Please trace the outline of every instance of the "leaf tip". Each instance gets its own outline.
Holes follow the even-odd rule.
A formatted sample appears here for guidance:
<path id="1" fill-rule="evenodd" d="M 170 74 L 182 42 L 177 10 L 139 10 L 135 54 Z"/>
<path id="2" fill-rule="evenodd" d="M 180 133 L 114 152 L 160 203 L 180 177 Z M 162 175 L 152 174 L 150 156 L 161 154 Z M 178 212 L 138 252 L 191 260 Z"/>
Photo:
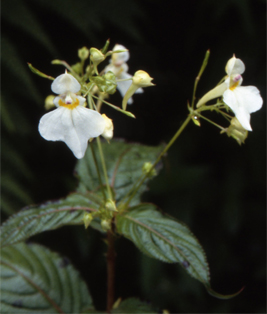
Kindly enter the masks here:
<path id="1" fill-rule="evenodd" d="M 245 286 L 244 286 L 239 290 L 235 293 L 231 294 L 226 294 L 228 295 L 221 294 L 215 291 L 209 286 L 205 285 L 207 286 L 205 286 L 209 294 L 217 298 L 226 300 L 229 299 L 233 298 L 237 296 L 244 290 Z"/>

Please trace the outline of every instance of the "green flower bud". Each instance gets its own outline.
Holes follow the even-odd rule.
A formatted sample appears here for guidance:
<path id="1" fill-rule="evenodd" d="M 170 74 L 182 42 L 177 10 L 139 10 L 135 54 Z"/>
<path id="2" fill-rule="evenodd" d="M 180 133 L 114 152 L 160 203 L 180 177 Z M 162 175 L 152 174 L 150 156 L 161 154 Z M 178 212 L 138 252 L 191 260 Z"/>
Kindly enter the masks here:
<path id="1" fill-rule="evenodd" d="M 55 96 L 54 95 L 50 95 L 46 97 L 45 102 L 45 106 L 44 106 L 46 110 L 49 110 L 55 107 L 55 105 L 53 101 L 54 101 Z"/>
<path id="2" fill-rule="evenodd" d="M 93 219 L 93 215 L 90 213 L 85 213 L 83 218 L 84 226 L 85 224 L 85 229 L 87 229 Z"/>
<path id="3" fill-rule="evenodd" d="M 116 205 L 114 201 L 110 199 L 109 198 L 105 204 L 105 208 L 110 211 L 116 211 L 116 212 L 118 211 L 116 207 Z"/>
<path id="4" fill-rule="evenodd" d="M 110 94 L 114 94 L 116 91 L 116 87 L 117 85 L 115 75 L 111 72 L 109 72 L 102 76 L 94 76 L 89 79 L 96 84 L 100 92 L 102 92 Z"/>
<path id="5" fill-rule="evenodd" d="M 103 219 L 105 220 L 101 220 L 101 226 L 103 230 L 103 231 L 107 231 L 111 229 L 111 221 L 109 220 Z"/>
<path id="6" fill-rule="evenodd" d="M 148 174 L 148 177 L 152 177 L 156 175 L 157 175 L 157 173 L 155 169 L 152 169 L 151 171 L 152 165 L 152 163 L 150 162 L 146 162 L 143 164 L 142 171 L 144 174 Z"/>
<path id="7" fill-rule="evenodd" d="M 78 74 L 81 74 L 82 72 L 82 64 L 79 62 L 71 66 L 72 70 Z"/>
<path id="8" fill-rule="evenodd" d="M 84 47 L 78 50 L 78 54 L 79 58 L 83 61 L 86 60 L 89 56 L 89 49 L 86 47 Z"/>
<path id="9" fill-rule="evenodd" d="M 97 65 L 102 62 L 105 58 L 105 57 L 101 51 L 95 48 L 91 48 L 90 51 L 90 58 L 92 62 L 96 65 Z"/>

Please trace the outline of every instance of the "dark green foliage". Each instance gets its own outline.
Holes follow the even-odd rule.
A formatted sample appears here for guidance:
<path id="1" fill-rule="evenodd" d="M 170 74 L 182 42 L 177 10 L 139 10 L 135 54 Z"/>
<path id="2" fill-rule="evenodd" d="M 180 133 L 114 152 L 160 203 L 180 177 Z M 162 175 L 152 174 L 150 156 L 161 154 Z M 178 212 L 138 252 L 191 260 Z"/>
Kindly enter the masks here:
<path id="1" fill-rule="evenodd" d="M 35 244 L 31 244 L 19 243 L 19 244 L 4 248 L 1 253 L 1 313 L 79 313 L 85 308 L 93 309 L 92 300 L 85 283 L 81 278 L 79 274 L 70 263 L 69 259 L 52 252 L 45 247 Z"/>
<path id="2" fill-rule="evenodd" d="M 151 147 L 153 146 L 146 146 L 135 143 L 128 144 L 122 141 L 113 140 L 111 144 L 105 142 L 102 144 L 110 185 L 114 189 L 116 202 L 119 202 L 131 189 L 136 181 L 142 176 L 142 167 L 145 162 L 154 162 L 163 148 L 163 146 Z M 75 169 L 80 182 L 77 190 L 83 193 L 87 191 L 94 191 L 100 189 L 98 177 L 96 168 L 90 147 L 89 147 L 84 158 L 79 161 Z M 131 206 L 140 203 L 140 195 L 146 190 L 146 183 L 139 190 L 135 197 L 131 200 Z M 94 143 L 93 148 L 95 152 L 97 163 L 101 170 L 101 164 L 99 155 L 96 144 Z M 103 185 L 105 181 L 103 175 L 101 178 Z"/>

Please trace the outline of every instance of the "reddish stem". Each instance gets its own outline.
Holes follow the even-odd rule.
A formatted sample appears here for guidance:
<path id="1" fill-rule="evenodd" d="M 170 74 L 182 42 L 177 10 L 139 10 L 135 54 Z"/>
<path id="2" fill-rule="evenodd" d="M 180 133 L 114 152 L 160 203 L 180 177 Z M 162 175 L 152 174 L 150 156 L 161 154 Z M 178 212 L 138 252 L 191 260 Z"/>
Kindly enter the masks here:
<path id="1" fill-rule="evenodd" d="M 116 258 L 114 243 L 114 238 L 113 234 L 111 230 L 110 229 L 107 233 L 107 240 L 108 244 L 107 259 L 107 312 L 110 313 L 113 305 L 114 303 L 114 295 L 115 275 L 115 256 Z"/>

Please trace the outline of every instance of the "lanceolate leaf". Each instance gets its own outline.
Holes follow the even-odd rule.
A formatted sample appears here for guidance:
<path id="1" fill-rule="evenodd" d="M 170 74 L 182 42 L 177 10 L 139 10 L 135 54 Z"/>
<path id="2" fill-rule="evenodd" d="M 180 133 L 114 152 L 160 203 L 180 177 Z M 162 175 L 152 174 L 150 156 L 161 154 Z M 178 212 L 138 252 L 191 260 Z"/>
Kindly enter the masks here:
<path id="1" fill-rule="evenodd" d="M 113 188 L 115 192 L 116 200 L 118 203 L 130 190 L 137 179 L 139 179 L 142 174 L 142 168 L 145 162 L 154 162 L 163 148 L 162 146 L 153 147 L 136 144 L 129 144 L 119 141 L 112 140 L 112 143 L 102 142 L 102 147 L 105 157 L 106 165 L 110 184 Z M 79 192 L 84 192 L 94 190 L 100 187 L 97 173 L 91 148 L 89 147 L 84 158 L 78 161 L 76 169 L 80 182 L 78 189 Z M 140 196 L 146 188 L 147 180 L 132 200 L 131 205 L 137 205 L 140 201 Z M 96 143 L 93 143 L 93 149 L 95 152 L 97 162 L 101 170 L 101 163 Z M 105 182 L 104 177 L 102 177 L 102 182 Z"/>
<path id="2" fill-rule="evenodd" d="M 66 199 L 62 199 L 52 202 L 48 202 L 40 206 L 33 206 L 28 209 L 25 209 L 11 216 L 1 227 L 1 245 L 4 246 L 13 244 L 25 240 L 29 237 L 47 230 L 53 230 L 65 225 L 83 224 L 83 216 L 85 212 L 95 211 L 101 204 L 101 199 L 96 195 L 92 193 L 88 193 L 84 195 L 77 193 L 69 195 Z"/>
<path id="3" fill-rule="evenodd" d="M 141 251 L 149 256 L 165 262 L 174 263 L 178 263 L 192 276 L 205 284 L 209 284 L 209 269 L 205 254 L 197 239 L 185 225 L 177 221 L 166 217 L 156 210 L 155 206 L 151 204 L 140 204 L 140 205 L 132 208 L 127 212 L 122 215 L 118 215 L 116 219 L 117 225 L 117 231 L 133 242 Z"/>
<path id="4" fill-rule="evenodd" d="M 92 300 L 85 283 L 80 277 L 80 274 L 73 268 L 68 259 L 57 254 L 40 245 L 20 243 L 15 245 L 2 249 L 1 256 L 1 313 L 80 313 L 84 308 L 93 309 Z"/>

